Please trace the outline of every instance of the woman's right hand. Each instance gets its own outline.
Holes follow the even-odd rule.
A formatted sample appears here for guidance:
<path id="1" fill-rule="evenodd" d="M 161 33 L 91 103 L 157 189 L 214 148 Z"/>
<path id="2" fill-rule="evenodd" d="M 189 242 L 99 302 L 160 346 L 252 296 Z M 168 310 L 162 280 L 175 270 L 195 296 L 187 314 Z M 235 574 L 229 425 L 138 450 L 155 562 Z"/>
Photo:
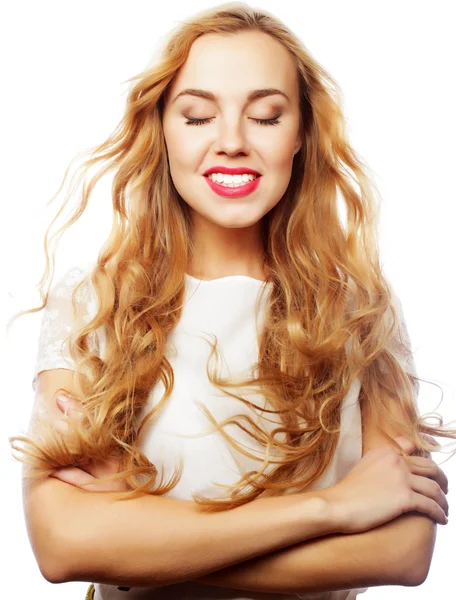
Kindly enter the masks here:
<path id="1" fill-rule="evenodd" d="M 440 467 L 431 459 L 414 456 L 402 456 L 391 446 L 386 445 L 369 450 L 355 467 L 337 484 L 319 491 L 329 502 L 338 533 L 357 533 L 369 530 L 394 519 L 404 513 L 416 511 L 426 514 L 439 524 L 447 524 L 448 503 L 445 495 L 448 491 L 448 479 Z M 411 454 L 412 450 L 410 442 L 401 436 L 395 439 L 407 453 Z"/>

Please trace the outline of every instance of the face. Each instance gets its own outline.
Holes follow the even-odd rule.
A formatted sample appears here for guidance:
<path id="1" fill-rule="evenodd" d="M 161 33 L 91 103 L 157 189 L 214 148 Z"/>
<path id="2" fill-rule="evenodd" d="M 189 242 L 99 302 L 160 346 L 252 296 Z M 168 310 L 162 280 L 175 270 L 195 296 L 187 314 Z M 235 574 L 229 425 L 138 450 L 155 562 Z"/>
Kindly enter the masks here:
<path id="1" fill-rule="evenodd" d="M 294 155 L 301 147 L 299 136 L 299 94 L 297 70 L 287 50 L 269 35 L 259 32 L 242 32 L 228 37 L 217 34 L 205 34 L 194 42 L 187 60 L 174 79 L 164 106 L 163 125 L 171 175 L 175 186 L 182 198 L 191 208 L 193 217 L 213 224 L 221 228 L 246 228 L 258 223 L 281 199 L 289 183 Z M 254 191 L 246 195 L 235 197 L 225 197 L 214 192 L 203 173 L 212 166 L 252 168 L 261 174 Z M 187 94 L 177 96 L 187 88 L 209 91 L 215 96 L 214 100 Z M 284 93 L 248 99 L 250 92 L 272 87 Z"/>

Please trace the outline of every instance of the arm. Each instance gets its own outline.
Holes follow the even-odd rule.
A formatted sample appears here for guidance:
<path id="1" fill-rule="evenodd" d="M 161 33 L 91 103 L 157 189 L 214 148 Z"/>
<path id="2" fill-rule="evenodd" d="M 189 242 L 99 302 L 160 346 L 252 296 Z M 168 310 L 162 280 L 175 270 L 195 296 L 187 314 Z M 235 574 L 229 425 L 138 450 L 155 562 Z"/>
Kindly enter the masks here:
<path id="1" fill-rule="evenodd" d="M 436 522 L 425 514 L 413 511 L 405 514 L 381 526 L 362 533 L 348 535 L 342 534 L 329 535 L 300 544 L 199 578 L 198 582 L 210 585 L 257 591 L 292 593 L 314 592 L 384 585 L 399 585 L 412 586 L 421 585 L 425 580 L 429 571 L 436 539 Z M 366 403 L 362 410 L 363 456 L 370 449 L 388 443 L 378 430 Z M 389 407 L 399 419 L 400 407 L 392 402 Z M 390 435 L 395 436 L 397 432 L 384 423 Z"/>
<path id="2" fill-rule="evenodd" d="M 308 539 L 337 531 L 337 525 L 328 513 L 327 505 L 318 492 L 260 499 L 227 511 L 216 513 L 203 513 L 193 501 L 154 496 L 147 494 L 131 499 L 119 501 L 120 492 L 97 493 L 80 489 L 51 477 L 38 480 L 24 479 L 23 492 L 25 515 L 29 537 L 42 574 L 50 581 L 95 581 L 108 584 L 132 586 L 165 585 L 194 578 Z M 73 371 L 65 369 L 53 369 L 39 373 L 31 422 L 36 426 L 42 418 L 49 422 L 62 416 L 54 398 L 61 387 L 74 394 Z"/>
<path id="3" fill-rule="evenodd" d="M 423 554 L 427 553 L 427 540 L 434 541 L 435 524 L 431 519 L 418 513 L 408 513 L 396 519 L 369 531 L 350 535 L 338 534 L 329 535 L 299 544 L 199 578 L 195 581 L 209 585 L 245 590 L 274 593 L 311 593 L 354 588 L 388 585 L 398 585 L 413 586 L 420 585 L 426 579 L 426 573 L 419 571 L 413 561 L 407 558 L 406 549 L 412 556 L 416 546 L 424 542 Z"/>
<path id="4" fill-rule="evenodd" d="M 116 494 L 87 492 L 55 480 L 49 484 L 58 486 L 49 498 L 36 499 L 37 505 L 53 507 L 54 516 L 56 506 L 65 506 L 71 517 L 72 531 L 66 530 L 64 539 L 60 536 L 56 541 L 44 536 L 44 540 L 51 539 L 48 564 L 60 567 L 53 580 L 58 581 L 86 580 L 91 579 L 108 583 L 112 580 L 119 584 L 120 572 L 128 585 L 166 585 L 192 579 L 208 584 L 263 591 L 270 590 L 316 591 L 351 587 L 391 584 L 401 582 L 405 585 L 414 585 L 421 580 L 422 573 L 404 560 L 414 555 L 409 550 L 420 550 L 424 559 L 430 559 L 432 548 L 422 544 L 422 532 L 415 525 L 427 523 L 427 531 L 433 545 L 434 521 L 419 513 L 409 514 L 368 532 L 355 535 L 331 535 L 332 531 L 318 533 L 312 537 L 327 536 L 312 542 L 302 543 L 306 536 L 302 534 L 297 541 L 284 544 L 278 550 L 296 543 L 296 547 L 269 555 L 267 549 L 245 558 L 235 559 L 221 567 L 208 567 L 192 578 L 191 573 L 193 566 L 184 564 L 185 575 L 174 572 L 167 577 L 157 578 L 148 566 L 155 563 L 150 557 L 150 538 L 142 541 L 144 545 L 139 551 L 140 559 L 147 555 L 146 564 L 143 568 L 127 546 L 115 547 L 116 540 L 121 539 L 133 544 L 133 552 L 137 547 L 137 538 L 132 539 L 132 531 L 115 530 L 120 513 L 113 517 L 112 524 L 106 523 L 106 530 L 117 539 L 104 540 L 102 526 L 95 517 L 96 527 L 92 529 L 95 541 L 84 537 L 78 542 L 81 561 L 76 550 L 77 533 L 87 531 L 87 517 L 94 506 L 93 501 L 99 503 L 98 513 L 104 516 L 107 497 L 114 502 Z M 144 531 L 144 524 L 149 521 L 151 504 L 140 509 L 141 515 L 136 522 L 136 507 L 130 517 L 126 512 L 124 519 L 132 528 Z M 225 513 L 210 515 L 198 513 L 198 517 L 222 517 L 222 522 L 236 511 L 254 506 L 256 513 L 259 502 L 291 499 L 299 496 L 287 496 L 260 500 Z M 127 502 L 147 501 L 175 503 L 179 506 L 195 507 L 193 502 L 147 496 Z M 364 453 L 373 446 L 384 442 L 383 438 L 374 435 L 366 424 Z M 141 571 L 142 580 L 134 580 L 135 574 L 125 562 L 125 551 Z M 253 514 L 239 529 L 252 535 Z M 96 564 L 98 555 L 103 555 L 108 568 Z M 104 541 L 114 554 L 106 556 Z M 230 540 L 239 547 L 237 532 Z M 176 514 L 168 503 L 174 523 Z M 146 539 L 157 531 L 144 532 Z M 264 556 L 261 560 L 252 560 L 252 556 Z M 226 569 L 244 561 L 250 561 L 233 568 Z M 88 554 L 92 549 L 96 555 L 93 559 Z M 65 559 L 65 549 L 72 553 Z M 196 549 L 201 555 L 200 540 Z M 408 540 L 408 547 L 404 548 L 403 540 Z M 184 558 L 192 549 L 183 551 Z M 179 531 L 178 542 L 183 542 Z M 303 569 L 302 564 L 307 564 L 308 569 Z M 351 546 L 347 553 L 347 542 Z M 218 525 L 214 530 L 221 531 Z M 319 563 L 322 569 L 318 574 Z M 397 551 L 391 554 L 391 548 Z"/>
<path id="5" fill-rule="evenodd" d="M 292 593 L 314 592 L 380 585 L 419 585 L 427 575 L 417 567 L 423 564 L 429 565 L 434 542 L 435 522 L 421 513 L 410 512 L 381 526 L 361 534 L 349 535 L 331 534 L 305 542 L 301 540 L 294 546 L 220 570 L 209 572 L 193 580 L 210 585 L 257 591 Z M 383 438 L 378 438 L 366 424 L 364 453 L 376 445 L 384 443 Z M 166 585 L 179 582 L 174 575 L 169 581 L 157 585 Z M 430 536 L 431 547 L 423 542 L 423 536 Z M 248 506 L 258 505 L 258 500 Z M 421 553 L 418 561 L 417 551 Z M 142 585 L 151 584 L 149 580 Z"/>
<path id="6" fill-rule="evenodd" d="M 53 582 L 80 581 L 95 581 L 114 585 L 137 586 L 163 586 L 194 578 L 296 543 L 301 540 L 327 534 L 335 530 L 326 513 L 326 502 L 313 493 L 275 498 L 266 498 L 220 513 L 201 513 L 194 502 L 146 495 L 131 500 L 117 501 L 118 492 L 95 493 L 82 490 L 51 477 L 27 487 L 25 504 L 29 535 L 42 572 L 46 579 Z"/>

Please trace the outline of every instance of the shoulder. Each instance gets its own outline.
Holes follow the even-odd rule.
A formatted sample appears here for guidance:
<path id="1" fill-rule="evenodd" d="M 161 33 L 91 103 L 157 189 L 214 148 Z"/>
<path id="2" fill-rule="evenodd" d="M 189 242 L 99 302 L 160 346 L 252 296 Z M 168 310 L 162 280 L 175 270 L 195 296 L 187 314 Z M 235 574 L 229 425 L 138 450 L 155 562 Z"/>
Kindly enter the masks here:
<path id="1" fill-rule="evenodd" d="M 88 318 L 92 318 L 96 312 L 98 304 L 97 296 L 91 280 L 91 274 L 95 264 L 86 262 L 74 264 L 66 268 L 53 278 L 49 291 L 47 306 L 46 312 L 61 318 L 66 314 L 72 318 L 81 313 L 85 322 Z M 76 314 L 73 312 L 76 307 Z"/>

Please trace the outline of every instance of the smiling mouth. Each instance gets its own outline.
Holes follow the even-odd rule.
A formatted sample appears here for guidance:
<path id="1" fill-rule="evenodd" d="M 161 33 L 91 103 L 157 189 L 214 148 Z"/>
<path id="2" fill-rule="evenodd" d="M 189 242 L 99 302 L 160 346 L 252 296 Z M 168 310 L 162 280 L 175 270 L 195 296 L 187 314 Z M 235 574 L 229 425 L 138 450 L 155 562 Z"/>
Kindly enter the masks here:
<path id="1" fill-rule="evenodd" d="M 260 174 L 256 177 L 246 182 L 227 183 L 225 184 L 214 181 L 209 177 L 205 175 L 209 187 L 219 196 L 227 198 L 235 198 L 248 196 L 258 188 L 259 184 Z"/>
<path id="2" fill-rule="evenodd" d="M 203 176 L 207 178 L 211 181 L 211 182 L 224 187 L 229 188 L 236 188 L 246 186 L 250 184 L 261 176 L 260 174 L 253 174 L 253 178 L 246 181 L 236 182 L 225 183 L 223 182 L 219 182 L 215 180 L 210 177 L 210 174 L 206 175 Z"/>

